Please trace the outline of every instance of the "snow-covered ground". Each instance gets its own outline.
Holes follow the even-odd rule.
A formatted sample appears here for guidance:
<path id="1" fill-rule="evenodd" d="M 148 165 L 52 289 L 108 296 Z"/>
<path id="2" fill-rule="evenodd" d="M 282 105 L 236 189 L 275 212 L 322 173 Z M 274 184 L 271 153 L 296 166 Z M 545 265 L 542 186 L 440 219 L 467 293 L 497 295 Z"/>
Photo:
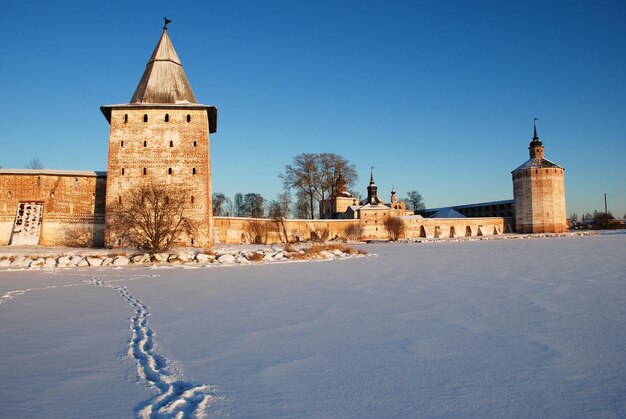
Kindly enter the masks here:
<path id="1" fill-rule="evenodd" d="M 378 256 L 344 260 L 199 268 L 187 265 L 174 267 L 94 268 L 0 272 L 0 417 L 113 417 L 194 415 L 248 417 L 620 417 L 626 416 L 626 234 L 583 237 L 417 244 L 375 244 L 364 247 Z"/>

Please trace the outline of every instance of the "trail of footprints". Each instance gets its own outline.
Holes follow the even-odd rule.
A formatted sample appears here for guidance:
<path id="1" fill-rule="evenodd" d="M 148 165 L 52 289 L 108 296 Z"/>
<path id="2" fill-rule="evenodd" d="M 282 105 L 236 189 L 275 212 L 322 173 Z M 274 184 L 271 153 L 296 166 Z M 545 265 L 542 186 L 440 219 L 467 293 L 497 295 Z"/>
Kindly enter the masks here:
<path id="1" fill-rule="evenodd" d="M 94 285 L 113 288 L 125 299 L 134 310 L 130 325 L 131 337 L 128 351 L 128 355 L 136 361 L 136 366 L 139 377 L 160 393 L 136 413 L 140 418 L 186 418 L 191 417 L 202 418 L 211 402 L 218 398 L 215 387 L 203 384 L 194 383 L 177 379 L 167 367 L 167 360 L 155 351 L 153 338 L 154 333 L 148 324 L 149 308 L 132 295 L 125 286 L 114 285 L 103 281 L 101 277 L 93 276 L 90 282 Z"/>

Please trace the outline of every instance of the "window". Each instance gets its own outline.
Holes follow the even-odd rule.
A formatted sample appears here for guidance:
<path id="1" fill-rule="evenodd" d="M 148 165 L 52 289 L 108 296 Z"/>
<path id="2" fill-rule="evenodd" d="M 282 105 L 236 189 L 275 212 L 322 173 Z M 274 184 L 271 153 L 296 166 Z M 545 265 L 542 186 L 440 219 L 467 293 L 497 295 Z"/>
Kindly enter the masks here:
<path id="1" fill-rule="evenodd" d="M 186 119 L 188 123 L 190 122 L 191 118 L 190 114 L 187 114 L 187 115 Z"/>
<path id="2" fill-rule="evenodd" d="M 121 144 L 122 149 L 124 146 L 124 142 L 122 139 Z"/>
<path id="3" fill-rule="evenodd" d="M 191 203 L 193 204 L 195 200 L 193 195 L 192 197 L 191 195 Z"/>
<path id="4" fill-rule="evenodd" d="M 144 122 L 148 122 L 148 115 L 146 114 L 144 114 L 143 120 Z"/>
<path id="5" fill-rule="evenodd" d="M 76 189 L 78 189 L 78 178 L 75 178 L 74 183 L 75 190 Z"/>
<path id="6" fill-rule="evenodd" d="M 197 141 L 193 141 L 193 147 L 196 147 L 197 145 Z"/>
<path id="7" fill-rule="evenodd" d="M 195 239 L 191 238 L 191 243 L 192 247 L 194 244 L 194 240 Z"/>
<path id="8" fill-rule="evenodd" d="M 147 147 L 147 141 L 144 140 L 143 145 L 143 147 Z"/>
<path id="9" fill-rule="evenodd" d="M 165 122 L 169 122 L 169 114 L 165 114 L 165 119 L 164 117 Z"/>
<path id="10" fill-rule="evenodd" d="M 147 168 L 144 167 L 143 170 L 143 175 L 146 175 L 147 173 Z"/>
<path id="11" fill-rule="evenodd" d="M 39 188 L 41 185 L 41 178 L 39 177 L 37 177 L 37 187 Z"/>
<path id="12" fill-rule="evenodd" d="M 128 114 L 125 114 L 124 117 L 124 123 L 127 123 L 128 121 Z"/>
<path id="13" fill-rule="evenodd" d="M 125 174 L 125 170 L 123 167 L 121 170 L 121 174 L 124 175 Z"/>
<path id="14" fill-rule="evenodd" d="M 192 174 L 195 175 L 196 173 L 196 168 L 193 168 L 192 170 Z"/>
<path id="15" fill-rule="evenodd" d="M 118 203 L 121 204 L 122 202 L 122 197 L 120 196 L 118 196 Z"/>
<path id="16" fill-rule="evenodd" d="M 172 168 L 168 168 L 168 175 L 172 175 Z"/>
<path id="17" fill-rule="evenodd" d="M 170 141 L 169 144 L 170 147 L 173 147 L 173 141 Z"/>

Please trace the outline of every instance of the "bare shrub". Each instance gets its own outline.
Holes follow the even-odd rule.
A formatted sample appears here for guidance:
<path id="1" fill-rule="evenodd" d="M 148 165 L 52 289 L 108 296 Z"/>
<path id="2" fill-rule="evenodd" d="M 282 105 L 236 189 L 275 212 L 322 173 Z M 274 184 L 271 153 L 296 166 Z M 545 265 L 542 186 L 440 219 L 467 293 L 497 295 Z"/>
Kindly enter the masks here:
<path id="1" fill-rule="evenodd" d="M 254 252 L 250 252 L 252 253 L 247 254 L 247 259 L 250 261 L 254 262 L 258 262 L 263 261 L 264 257 L 264 255 L 260 253 Z"/>
<path id="2" fill-rule="evenodd" d="M 355 224 L 350 224 L 345 228 L 344 232 L 347 238 L 351 240 L 360 240 L 363 234 L 363 229 L 362 225 L 358 222 L 353 223 Z"/>
<path id="3" fill-rule="evenodd" d="M 94 243 L 94 232 L 92 227 L 85 225 L 79 224 L 67 228 L 64 232 L 64 236 L 63 241 L 64 245 L 71 247 L 93 247 Z"/>
<path id="4" fill-rule="evenodd" d="M 403 220 L 398 217 L 391 216 L 384 219 L 384 227 L 391 241 L 397 241 L 400 236 L 404 233 L 405 228 L 405 224 Z"/>
<path id="5" fill-rule="evenodd" d="M 250 243 L 259 244 L 266 244 L 268 240 L 268 235 L 271 228 L 270 223 L 266 221 L 256 220 L 251 220 L 246 227 L 246 231 L 250 238 Z"/>
<path id="6" fill-rule="evenodd" d="M 125 243 L 155 253 L 163 252 L 182 239 L 184 235 L 192 237 L 197 228 L 191 219 L 186 216 L 186 204 L 189 200 L 186 193 L 177 188 L 163 185 L 149 184 L 132 189 L 123 196 L 120 203 L 111 211 L 112 215 L 110 223 L 111 231 Z"/>
<path id="7" fill-rule="evenodd" d="M 313 231 L 311 233 L 311 240 L 313 241 L 320 242 L 324 242 L 328 240 L 330 235 L 330 233 L 328 229 L 324 228 L 324 229 Z"/>

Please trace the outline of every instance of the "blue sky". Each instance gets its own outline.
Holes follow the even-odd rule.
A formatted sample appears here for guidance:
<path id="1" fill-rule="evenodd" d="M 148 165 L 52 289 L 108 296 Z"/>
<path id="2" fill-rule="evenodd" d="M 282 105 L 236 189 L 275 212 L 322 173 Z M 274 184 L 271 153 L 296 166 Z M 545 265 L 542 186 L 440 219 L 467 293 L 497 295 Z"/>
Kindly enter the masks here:
<path id="1" fill-rule="evenodd" d="M 335 152 L 354 162 L 361 176 L 357 187 L 363 194 L 373 165 L 380 195 L 386 200 L 393 183 L 402 198 L 408 190 L 419 190 L 430 207 L 513 198 L 510 171 L 526 160 L 535 116 L 547 158 L 565 167 L 568 213 L 601 210 L 606 191 L 610 210 L 621 217 L 626 211 L 626 24 L 625 1 L 475 1 L 313 1 L 159 0 L 155 1 L 61 2 L 11 2 L 3 4 L 3 62 L 0 71 L 4 96 L 0 104 L 1 167 L 22 167 L 35 155 L 50 169 L 106 170 L 109 127 L 98 106 L 129 101 L 161 32 L 163 15 L 173 20 L 168 30 L 198 101 L 219 107 L 218 133 L 211 137 L 214 190 L 231 196 L 238 192 L 258 192 L 270 199 L 283 190 L 278 175 L 294 155 L 304 152 Z"/>

